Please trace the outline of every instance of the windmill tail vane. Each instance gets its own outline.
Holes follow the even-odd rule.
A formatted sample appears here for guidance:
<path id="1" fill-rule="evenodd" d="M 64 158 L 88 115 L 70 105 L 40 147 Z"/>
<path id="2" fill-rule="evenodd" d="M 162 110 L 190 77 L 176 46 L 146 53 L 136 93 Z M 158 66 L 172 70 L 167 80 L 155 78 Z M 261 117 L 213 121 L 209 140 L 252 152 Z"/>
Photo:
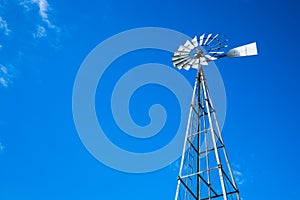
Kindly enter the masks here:
<path id="1" fill-rule="evenodd" d="M 228 157 L 215 110 L 202 67 L 204 65 L 208 65 L 209 62 L 217 60 L 224 57 L 234 58 L 257 55 L 257 47 L 255 42 L 224 51 L 227 46 L 228 41 L 224 36 L 209 34 L 206 36 L 204 34 L 199 37 L 194 37 L 191 41 L 187 40 L 184 45 L 180 45 L 178 49 L 174 53 L 172 59 L 173 65 L 179 69 L 183 69 L 187 70 L 193 68 L 198 70 L 197 76 L 195 82 L 188 120 L 180 167 L 176 192 L 175 200 L 193 200 L 230 199 L 241 200 L 240 195 Z"/>

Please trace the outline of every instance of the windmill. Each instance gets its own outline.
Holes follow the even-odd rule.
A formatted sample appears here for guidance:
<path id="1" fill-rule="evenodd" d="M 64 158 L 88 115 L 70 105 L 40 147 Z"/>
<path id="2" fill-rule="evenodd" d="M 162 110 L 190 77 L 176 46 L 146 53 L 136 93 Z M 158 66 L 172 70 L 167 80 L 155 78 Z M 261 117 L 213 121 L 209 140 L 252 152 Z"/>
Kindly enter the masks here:
<path id="1" fill-rule="evenodd" d="M 228 158 L 221 132 L 218 122 L 216 112 L 206 81 L 203 66 L 208 65 L 209 62 L 217 60 L 224 57 L 234 58 L 257 55 L 257 48 L 255 42 L 228 50 L 225 54 L 224 50 L 227 46 L 228 40 L 218 34 L 215 35 L 211 34 L 206 35 L 204 34 L 199 37 L 196 37 L 191 40 L 187 40 L 185 44 L 179 46 L 178 50 L 174 52 L 172 59 L 174 66 L 178 68 L 188 70 L 191 68 L 198 70 L 195 82 L 188 120 L 179 173 L 177 186 L 175 200 L 188 200 L 235 199 L 240 200 L 240 196 Z"/>

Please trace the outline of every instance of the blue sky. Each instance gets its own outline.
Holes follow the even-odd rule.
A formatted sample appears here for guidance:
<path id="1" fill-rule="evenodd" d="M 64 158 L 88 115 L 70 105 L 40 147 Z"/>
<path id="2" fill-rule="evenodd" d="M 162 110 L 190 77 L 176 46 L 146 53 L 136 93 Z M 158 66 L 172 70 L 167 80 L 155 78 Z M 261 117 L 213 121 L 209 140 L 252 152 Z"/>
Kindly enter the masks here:
<path id="1" fill-rule="evenodd" d="M 0 199 L 6 200 L 25 199 L 121 199 L 173 199 L 177 182 L 178 166 L 176 162 L 159 171 L 143 174 L 133 174 L 116 171 L 102 164 L 91 156 L 80 141 L 73 121 L 72 110 L 72 91 L 76 74 L 83 60 L 94 47 L 109 37 L 129 29 L 148 26 L 163 27 L 179 31 L 191 37 L 210 32 L 223 34 L 230 40 L 229 45 L 233 47 L 256 40 L 258 46 L 259 56 L 240 59 L 231 59 L 225 58 L 217 63 L 225 85 L 227 100 L 227 113 L 223 134 L 230 160 L 233 165 L 243 199 L 297 199 L 297 190 L 300 183 L 298 149 L 299 136 L 298 131 L 300 109 L 298 105 L 300 99 L 298 78 L 300 74 L 299 65 L 297 61 L 299 50 L 299 2 L 290 0 L 282 1 L 233 0 L 227 1 L 149 1 L 99 1 L 10 0 L 0 0 L 0 167 Z M 163 62 L 170 65 L 171 54 L 146 51 L 130 55 L 124 62 L 127 66 L 117 73 L 108 72 L 107 76 L 120 76 L 120 72 L 131 69 L 136 63 Z M 137 114 L 132 116 L 141 124 L 147 124 L 147 119 L 139 108 L 132 107 L 132 112 Z M 116 143 L 128 149 L 132 148 L 132 142 L 111 136 Z M 151 144 L 144 148 L 137 143 L 137 152 L 152 150 Z M 159 94 L 163 93 L 162 88 L 143 88 L 152 94 L 159 89 Z M 144 95 L 138 91 L 134 97 L 143 102 Z M 176 107 L 176 103 L 161 98 L 161 102 Z M 106 123 L 107 132 L 115 131 L 116 127 Z M 178 114 L 169 105 L 169 110 L 175 113 L 170 120 L 177 120 Z M 187 72 L 186 77 L 193 83 L 193 72 Z M 159 147 L 168 140 L 169 135 L 160 142 L 154 144 Z M 167 132 L 176 129 L 169 122 Z M 150 104 L 157 100 L 149 98 L 145 103 Z M 95 97 L 102 99 L 101 93 L 97 93 Z M 172 99 L 172 94 L 165 94 Z"/>

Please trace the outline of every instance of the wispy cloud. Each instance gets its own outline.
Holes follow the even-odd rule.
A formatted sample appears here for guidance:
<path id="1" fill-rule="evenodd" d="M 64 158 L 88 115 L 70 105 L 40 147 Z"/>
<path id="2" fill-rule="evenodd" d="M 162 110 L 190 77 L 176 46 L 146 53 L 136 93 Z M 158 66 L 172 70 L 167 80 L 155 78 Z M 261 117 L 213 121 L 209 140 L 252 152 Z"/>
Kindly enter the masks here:
<path id="1" fill-rule="evenodd" d="M 13 79 L 15 78 L 16 74 L 16 72 L 13 67 L 7 67 L 3 65 L 0 64 L 0 85 L 7 88 L 8 86 L 9 88 L 9 85 L 13 83 Z"/>
<path id="2" fill-rule="evenodd" d="M 34 38 L 39 38 L 46 37 L 47 36 L 47 32 L 45 27 L 40 25 L 38 25 L 36 33 L 33 34 Z"/>
<path id="3" fill-rule="evenodd" d="M 20 20 L 20 24 L 24 22 L 30 24 L 29 26 L 13 26 L 14 22 L 10 24 L 10 18 L 6 19 L 10 6 L 6 6 L 11 3 L 15 6 L 15 2 L 6 1 L 0 0 L 0 9 L 1 13 L 0 18 L 0 47 L 1 52 L 0 53 L 5 51 L 6 54 L 12 54 L 15 48 L 5 48 L 6 46 L 1 42 L 5 41 L 3 36 L 7 37 L 8 36 L 14 37 L 14 42 L 25 41 L 34 39 L 47 38 L 49 44 L 53 47 L 60 47 L 60 35 L 61 31 L 60 27 L 56 25 L 51 17 L 51 13 L 52 9 L 49 4 L 47 0 L 17 0 L 18 5 L 22 7 L 24 11 L 23 16 Z M 17 52 L 16 52 L 20 57 L 14 56 L 15 60 L 6 60 L 2 56 L 2 60 L 0 60 L 0 87 L 9 88 L 13 83 L 20 71 L 15 68 L 16 64 L 11 63 L 16 62 L 21 63 L 16 59 L 20 59 L 21 55 Z M 22 34 L 18 34 L 10 35 L 11 32 L 15 32 L 26 33 L 26 37 L 28 32 L 31 32 L 32 38 L 22 38 L 22 41 L 15 37 L 21 37 Z M 8 40 L 4 42 L 8 43 L 13 40 Z M 1 5 L 5 1 L 5 6 Z M 31 44 L 29 41 L 26 45 Z M 5 60 L 5 63 L 2 62 Z"/>
<path id="4" fill-rule="evenodd" d="M 21 0 L 20 5 L 24 7 L 26 11 L 30 11 L 35 6 L 37 6 L 39 13 L 40 18 L 42 22 L 41 23 L 37 25 L 36 31 L 33 35 L 34 38 L 39 38 L 46 37 L 47 35 L 47 29 L 51 29 L 57 31 L 55 32 L 60 32 L 60 28 L 53 23 L 50 19 L 48 14 L 50 9 L 50 6 L 47 0 Z"/>
<path id="5" fill-rule="evenodd" d="M 9 35 L 11 31 L 8 27 L 7 21 L 5 20 L 0 16 L 0 29 L 3 34 L 7 36 Z"/>
<path id="6" fill-rule="evenodd" d="M 243 173 L 240 169 L 240 165 L 235 165 L 234 163 L 233 167 L 234 165 L 233 169 L 233 173 L 237 184 L 239 185 L 243 185 L 246 181 L 246 180 Z"/>
<path id="7" fill-rule="evenodd" d="M 48 0 L 31 0 L 32 3 L 38 5 L 39 9 L 39 14 L 43 21 L 47 24 L 49 28 L 55 28 L 55 25 L 52 24 L 48 17 L 49 5 L 47 1 Z"/>

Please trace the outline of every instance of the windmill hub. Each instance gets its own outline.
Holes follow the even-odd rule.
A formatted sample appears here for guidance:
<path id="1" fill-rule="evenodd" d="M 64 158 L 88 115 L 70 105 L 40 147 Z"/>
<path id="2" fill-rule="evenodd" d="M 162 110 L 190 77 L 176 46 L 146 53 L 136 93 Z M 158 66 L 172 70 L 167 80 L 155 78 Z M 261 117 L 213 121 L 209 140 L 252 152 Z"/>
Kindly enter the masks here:
<path id="1" fill-rule="evenodd" d="M 203 50 L 199 50 L 194 56 L 194 59 L 200 59 L 198 58 L 203 57 L 202 53 L 203 55 Z"/>

